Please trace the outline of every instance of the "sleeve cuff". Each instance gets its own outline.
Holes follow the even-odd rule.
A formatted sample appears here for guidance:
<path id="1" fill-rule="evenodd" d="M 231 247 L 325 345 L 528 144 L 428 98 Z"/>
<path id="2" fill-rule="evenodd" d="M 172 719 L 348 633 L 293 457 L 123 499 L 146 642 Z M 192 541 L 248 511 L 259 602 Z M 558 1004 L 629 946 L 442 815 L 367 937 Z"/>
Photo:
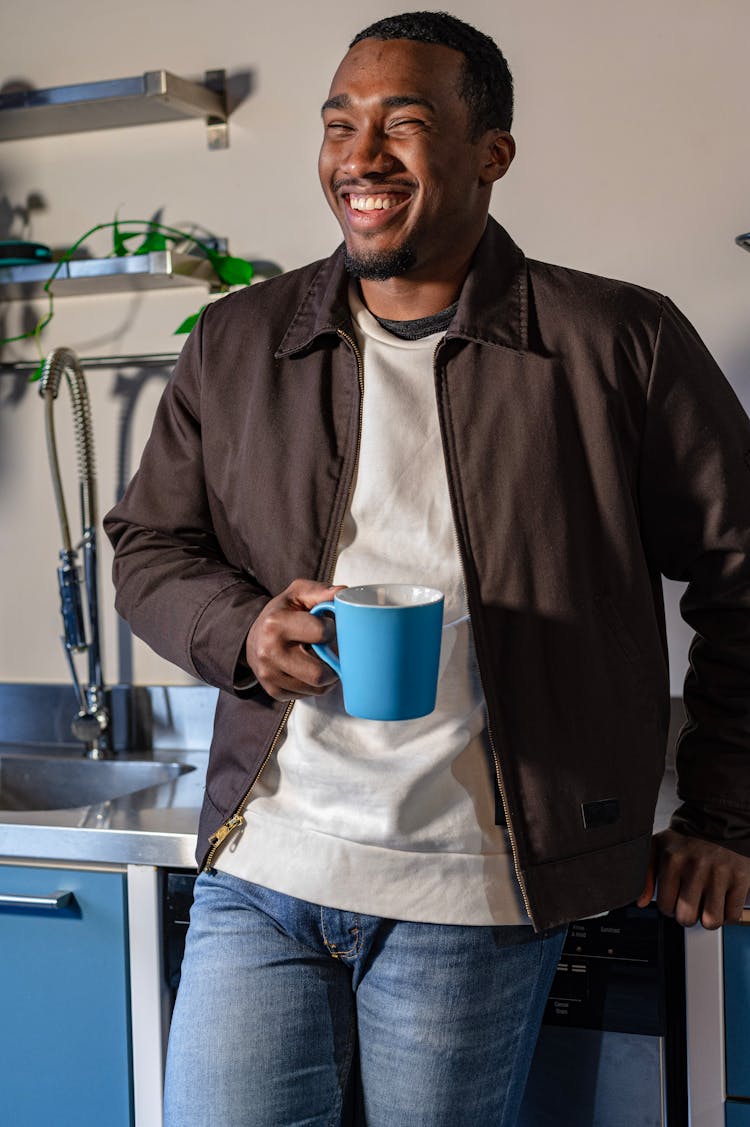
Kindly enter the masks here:
<path id="1" fill-rule="evenodd" d="M 673 814 L 670 825 L 671 829 L 688 836 L 698 837 L 720 845 L 746 857 L 750 857 L 750 827 L 748 815 L 726 809 L 716 805 L 699 805 L 689 802 L 684 802 Z"/>

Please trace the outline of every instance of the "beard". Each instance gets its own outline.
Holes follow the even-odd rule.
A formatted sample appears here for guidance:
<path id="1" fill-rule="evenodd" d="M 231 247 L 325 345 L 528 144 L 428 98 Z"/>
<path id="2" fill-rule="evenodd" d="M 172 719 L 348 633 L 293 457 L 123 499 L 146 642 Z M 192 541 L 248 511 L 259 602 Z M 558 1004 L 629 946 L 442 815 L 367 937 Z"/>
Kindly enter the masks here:
<path id="1" fill-rule="evenodd" d="M 350 253 L 346 247 L 344 260 L 346 269 L 351 276 L 360 279 L 382 281 L 405 274 L 415 265 L 417 256 L 412 246 L 407 243 L 391 251 L 379 252 L 375 251 L 358 255 Z"/>

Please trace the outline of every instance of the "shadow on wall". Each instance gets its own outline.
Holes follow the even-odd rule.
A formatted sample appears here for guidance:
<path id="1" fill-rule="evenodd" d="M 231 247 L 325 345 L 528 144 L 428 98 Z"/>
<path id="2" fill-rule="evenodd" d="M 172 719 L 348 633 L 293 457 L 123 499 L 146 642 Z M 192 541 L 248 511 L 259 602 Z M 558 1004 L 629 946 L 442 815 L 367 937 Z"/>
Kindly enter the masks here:
<path id="1" fill-rule="evenodd" d="M 739 346 L 726 367 L 730 375 L 733 388 L 746 410 L 750 415 L 750 338 Z"/>
<path id="2" fill-rule="evenodd" d="M 121 499 L 135 470 L 133 454 L 133 426 L 137 406 L 145 387 L 153 380 L 165 385 L 171 373 L 171 365 L 158 364 L 153 366 L 137 368 L 131 373 L 124 370 L 118 370 L 111 395 L 118 409 L 116 456 L 115 501 Z M 130 684 L 133 680 L 133 649 L 132 634 L 126 622 L 118 616 L 117 629 L 118 682 Z"/>
<path id="3" fill-rule="evenodd" d="M 33 221 L 35 213 L 46 210 L 47 204 L 41 193 L 34 191 L 28 193 L 23 203 L 14 203 L 0 182 L 0 241 L 18 240 L 33 241 Z M 7 469 L 4 452 L 9 449 L 9 443 L 5 439 L 4 431 L 10 412 L 18 406 L 29 392 L 28 373 L 13 370 L 0 374 L 0 480 Z M 39 317 L 30 304 L 24 303 L 13 321 L 12 336 L 33 331 Z M 0 305 L 0 341 L 11 331 L 8 303 Z"/>

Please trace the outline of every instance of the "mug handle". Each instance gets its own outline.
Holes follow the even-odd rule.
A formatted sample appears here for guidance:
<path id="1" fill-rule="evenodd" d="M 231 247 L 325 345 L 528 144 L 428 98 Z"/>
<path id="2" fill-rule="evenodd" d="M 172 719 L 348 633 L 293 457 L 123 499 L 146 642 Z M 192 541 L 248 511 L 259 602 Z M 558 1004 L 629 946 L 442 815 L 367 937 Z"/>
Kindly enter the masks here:
<path id="1" fill-rule="evenodd" d="M 341 676 L 341 666 L 338 658 L 328 646 L 315 643 L 311 643 L 311 649 L 325 662 L 329 665 L 340 678 Z M 309 613 L 315 616 L 319 616 L 325 612 L 331 612 L 335 619 L 336 610 L 333 602 L 321 602 L 313 607 Z"/>

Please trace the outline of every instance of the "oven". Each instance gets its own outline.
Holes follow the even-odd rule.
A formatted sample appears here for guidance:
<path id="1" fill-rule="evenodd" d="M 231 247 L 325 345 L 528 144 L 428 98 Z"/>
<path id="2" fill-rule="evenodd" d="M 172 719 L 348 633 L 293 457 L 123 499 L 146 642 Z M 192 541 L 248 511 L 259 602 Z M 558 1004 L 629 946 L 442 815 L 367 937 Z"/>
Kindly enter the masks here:
<path id="1" fill-rule="evenodd" d="M 571 924 L 545 1012 L 543 1024 L 527 1087 L 518 1127 L 688 1127 L 684 935 L 682 927 L 660 914 L 653 904 L 647 908 L 625 907 L 601 917 Z"/>

